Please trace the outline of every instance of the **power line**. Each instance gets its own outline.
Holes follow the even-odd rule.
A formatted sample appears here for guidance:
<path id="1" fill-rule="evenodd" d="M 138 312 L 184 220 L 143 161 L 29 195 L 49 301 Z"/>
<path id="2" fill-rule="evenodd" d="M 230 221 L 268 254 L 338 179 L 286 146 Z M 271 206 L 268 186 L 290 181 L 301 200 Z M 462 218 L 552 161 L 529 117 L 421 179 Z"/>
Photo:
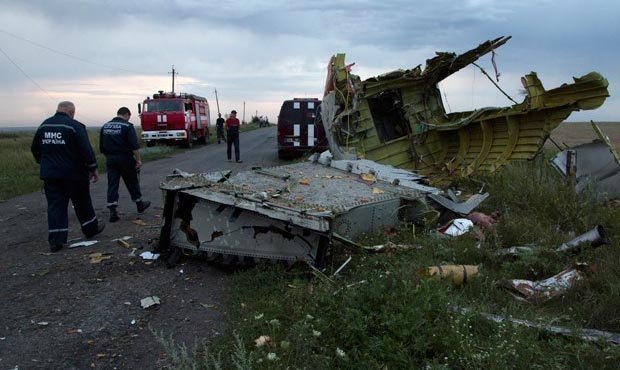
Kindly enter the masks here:
<path id="1" fill-rule="evenodd" d="M 52 100 L 53 100 L 52 96 L 44 89 L 32 78 L 4 51 L 0 46 L 0 51 L 22 74 L 26 77 L 37 87 L 42 91 Z"/>
<path id="2" fill-rule="evenodd" d="M 0 51 L 18 70 L 26 77 L 38 88 L 52 101 L 55 101 L 53 97 L 44 89 L 31 77 L 3 50 L 0 46 Z M 94 122 L 95 120 L 90 117 L 86 116 L 83 114 L 80 115 Z"/>
<path id="3" fill-rule="evenodd" d="M 52 52 L 66 57 L 86 63 L 99 66 L 110 69 L 122 71 L 132 73 L 136 73 L 140 74 L 144 72 L 130 70 L 122 68 L 111 66 L 106 65 L 88 60 L 83 58 L 57 50 L 49 47 L 30 40 L 14 34 L 4 30 L 0 29 L 0 33 L 3 33 L 19 40 L 23 41 Z"/>

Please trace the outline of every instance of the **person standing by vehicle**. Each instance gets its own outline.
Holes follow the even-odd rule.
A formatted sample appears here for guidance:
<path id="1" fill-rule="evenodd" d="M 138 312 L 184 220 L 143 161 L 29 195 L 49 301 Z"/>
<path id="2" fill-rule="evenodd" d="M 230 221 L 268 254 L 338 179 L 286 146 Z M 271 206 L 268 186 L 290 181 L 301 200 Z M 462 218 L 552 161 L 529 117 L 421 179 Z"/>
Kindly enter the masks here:
<path id="1" fill-rule="evenodd" d="M 110 211 L 110 215 L 109 222 L 115 222 L 120 219 L 117 212 L 120 178 L 122 178 L 130 194 L 131 198 L 136 204 L 138 213 L 142 213 L 151 205 L 150 201 L 144 201 L 141 194 L 138 176 L 142 164 L 137 136 L 134 127 L 129 121 L 131 114 L 130 110 L 125 107 L 121 107 L 117 112 L 117 116 L 102 126 L 100 134 L 100 152 L 106 156 L 107 177 L 108 181 L 107 196 L 107 206 Z"/>
<path id="2" fill-rule="evenodd" d="M 36 161 L 40 166 L 40 177 L 44 182 L 44 189 L 47 202 L 48 230 L 48 240 L 51 252 L 58 252 L 66 245 L 68 236 L 68 204 L 70 199 L 81 226 L 81 230 L 86 237 L 90 238 L 103 231 L 105 225 L 98 222 L 91 200 L 89 179 L 95 182 L 99 179 L 95 154 L 89 141 L 85 126 L 73 118 L 75 114 L 75 105 L 67 100 L 59 103 L 55 115 L 43 121 L 36 132 L 31 145 L 31 151 Z"/>
<path id="3" fill-rule="evenodd" d="M 220 144 L 220 140 L 222 140 L 226 143 L 226 139 L 224 135 L 224 127 L 225 119 L 221 117 L 221 113 L 218 113 L 218 117 L 216 121 L 216 126 L 217 140 L 218 144 Z"/>
<path id="4" fill-rule="evenodd" d="M 239 140 L 239 135 L 240 121 L 236 117 L 237 112 L 233 109 L 229 117 L 225 122 L 225 125 L 227 133 L 227 155 L 228 161 L 231 161 L 231 146 L 234 145 L 235 149 L 235 160 L 237 163 L 241 163 L 240 157 Z"/>

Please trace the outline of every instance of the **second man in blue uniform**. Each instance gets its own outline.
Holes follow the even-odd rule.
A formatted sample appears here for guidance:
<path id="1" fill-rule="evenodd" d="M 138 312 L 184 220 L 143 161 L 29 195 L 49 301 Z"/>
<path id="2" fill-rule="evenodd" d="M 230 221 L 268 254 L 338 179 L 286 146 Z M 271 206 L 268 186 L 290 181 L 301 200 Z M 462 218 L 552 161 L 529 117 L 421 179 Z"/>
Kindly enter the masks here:
<path id="1" fill-rule="evenodd" d="M 131 198 L 136 204 L 138 213 L 142 213 L 149 207 L 151 203 L 142 199 L 138 175 L 142 164 L 140 154 L 140 147 L 137 140 L 137 136 L 134 127 L 129 121 L 131 114 L 130 109 L 123 107 L 117 111 L 117 116 L 102 126 L 100 137 L 100 151 L 106 156 L 107 176 L 108 180 L 107 199 L 107 206 L 110 210 L 110 222 L 115 222 L 119 220 L 117 209 L 119 196 L 119 188 L 120 178 L 122 178 L 130 194 Z"/>

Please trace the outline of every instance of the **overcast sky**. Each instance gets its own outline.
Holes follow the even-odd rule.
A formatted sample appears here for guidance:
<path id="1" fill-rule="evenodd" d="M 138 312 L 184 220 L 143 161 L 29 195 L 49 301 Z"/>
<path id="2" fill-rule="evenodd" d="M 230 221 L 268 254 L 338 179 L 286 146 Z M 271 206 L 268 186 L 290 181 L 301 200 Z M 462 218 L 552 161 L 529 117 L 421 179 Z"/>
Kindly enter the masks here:
<path id="1" fill-rule="evenodd" d="M 573 113 L 568 121 L 620 121 L 620 0 L 535 0 L 333 1 L 238 1 L 182 0 L 140 1 L 122 0 L 0 0 L 0 126 L 35 126 L 53 113 L 59 100 L 72 100 L 77 106 L 76 118 L 89 126 L 98 126 L 112 118 L 119 106 L 127 106 L 134 112 L 141 100 L 157 91 L 171 89 L 171 65 L 178 71 L 175 91 L 203 95 L 210 100 L 212 121 L 217 113 L 214 90 L 218 91 L 220 109 L 225 114 L 234 108 L 242 114 L 244 100 L 247 120 L 256 113 L 275 121 L 282 101 L 295 97 L 322 97 L 328 59 L 337 52 L 347 53 L 347 63 L 356 62 L 352 72 L 366 78 L 400 68 L 409 68 L 422 64 L 437 51 L 464 52 L 486 40 L 512 34 L 512 39 L 498 50 L 495 59 L 500 74 L 500 86 L 517 101 L 522 101 L 520 76 L 535 70 L 547 90 L 591 71 L 598 71 L 609 80 L 611 97 L 598 110 Z M 504 106 L 512 104 L 477 70 L 470 66 L 441 83 L 446 109 L 450 111 L 469 110 L 485 106 Z M 484 56 L 480 64 L 491 73 L 490 56 Z"/>

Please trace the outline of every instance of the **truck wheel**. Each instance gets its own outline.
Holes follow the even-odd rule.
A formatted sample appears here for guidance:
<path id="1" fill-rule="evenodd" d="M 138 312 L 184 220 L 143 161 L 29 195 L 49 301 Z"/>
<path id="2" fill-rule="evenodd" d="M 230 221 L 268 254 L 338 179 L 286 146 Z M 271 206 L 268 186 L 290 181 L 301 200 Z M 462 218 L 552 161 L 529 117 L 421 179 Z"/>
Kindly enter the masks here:
<path id="1" fill-rule="evenodd" d="M 146 144 L 147 147 L 153 147 L 155 144 L 155 142 L 153 141 L 147 141 Z"/>
<path id="2" fill-rule="evenodd" d="M 183 147 L 190 149 L 192 148 L 193 141 L 191 135 L 192 134 L 188 135 L 187 139 L 182 143 Z"/>
<path id="3" fill-rule="evenodd" d="M 199 143 L 202 144 L 207 144 L 207 139 L 206 135 L 201 137 L 198 140 Z"/>

